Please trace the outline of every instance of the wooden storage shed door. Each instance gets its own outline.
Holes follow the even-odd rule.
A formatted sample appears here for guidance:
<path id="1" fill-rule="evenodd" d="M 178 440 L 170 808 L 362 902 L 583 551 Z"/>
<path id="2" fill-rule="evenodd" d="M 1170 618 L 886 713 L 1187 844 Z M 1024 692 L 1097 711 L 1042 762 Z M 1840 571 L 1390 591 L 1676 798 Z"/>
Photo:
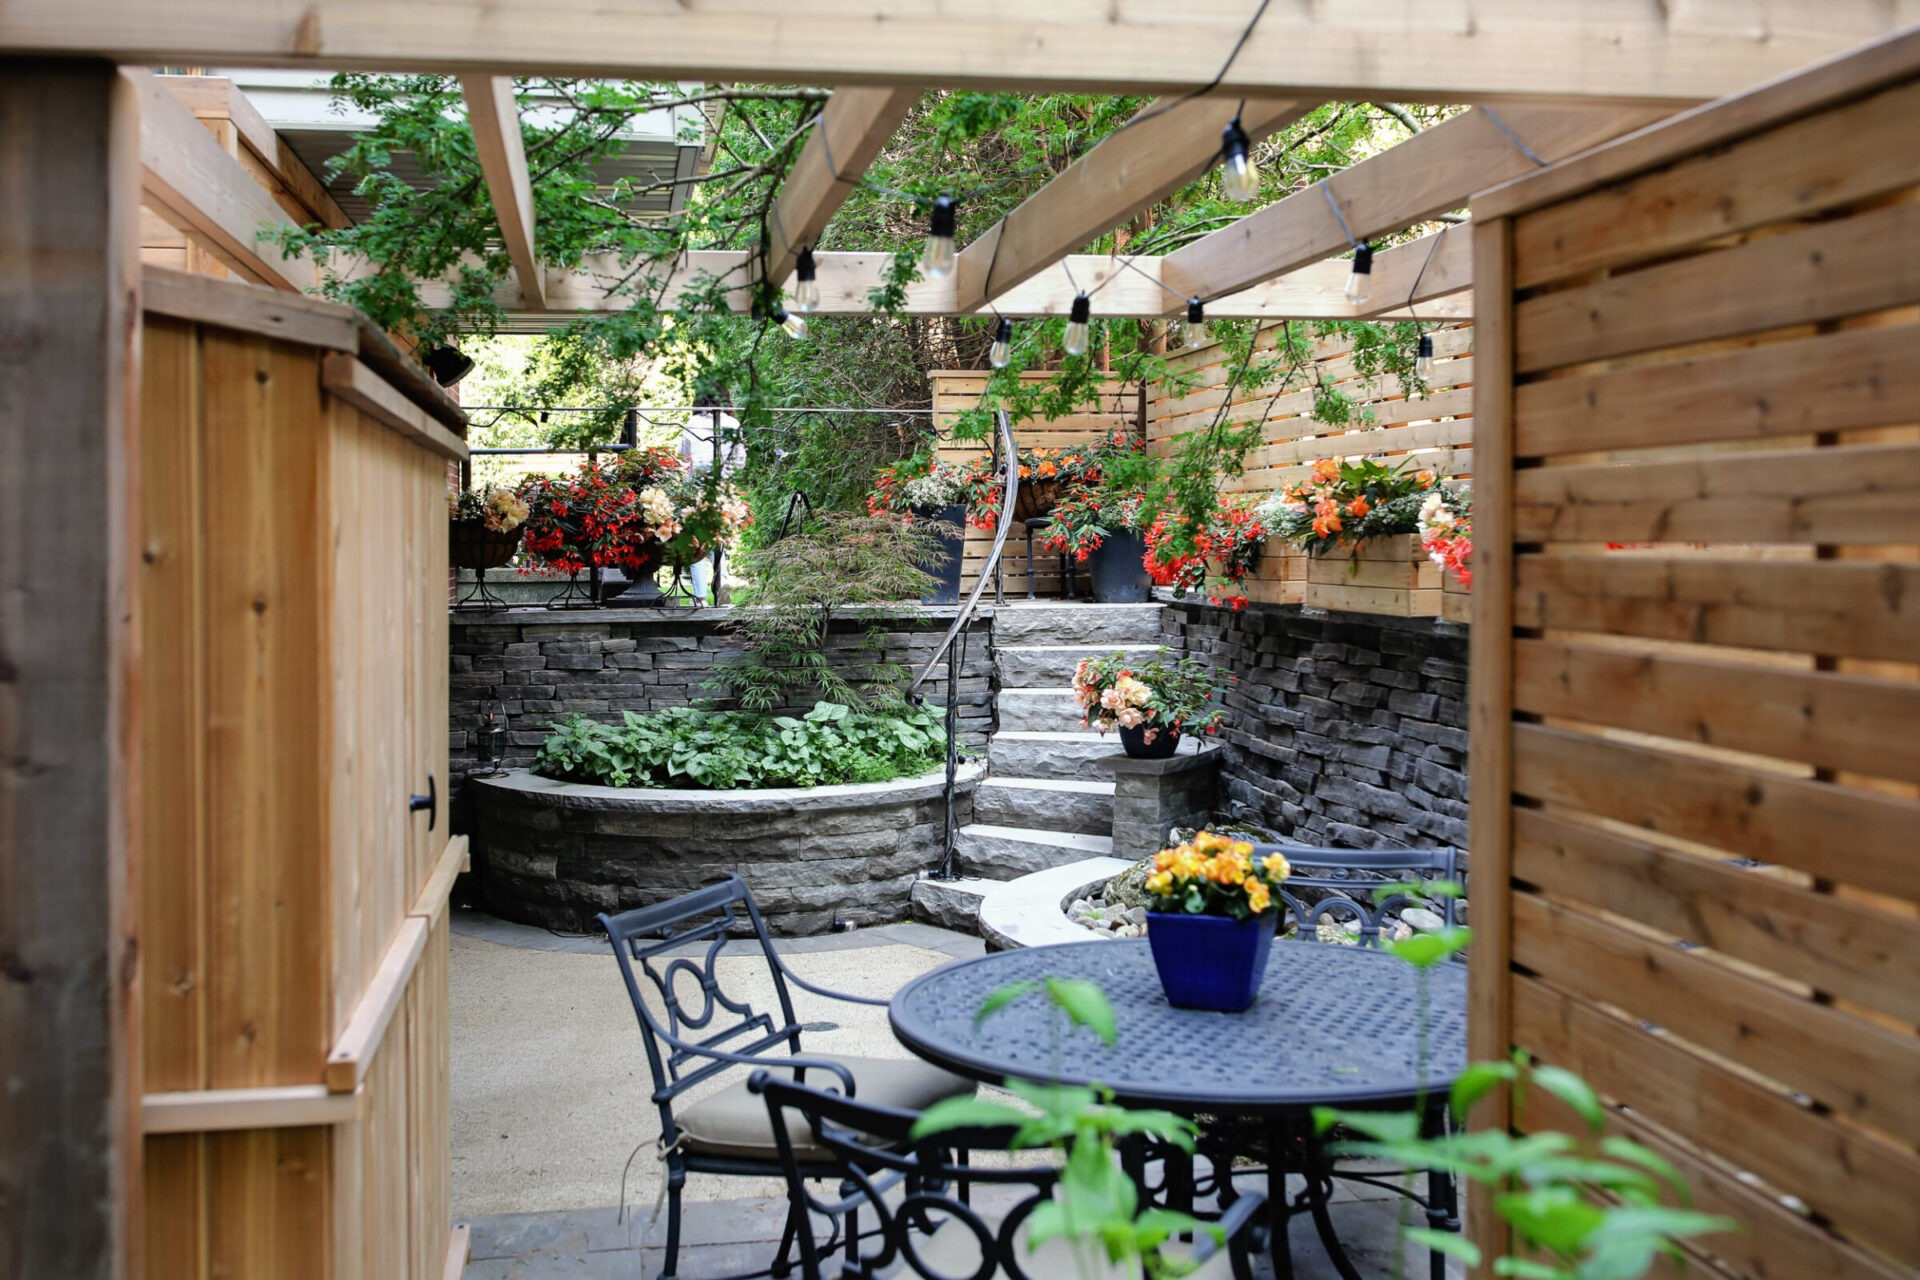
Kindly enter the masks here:
<path id="1" fill-rule="evenodd" d="M 1671 1159 L 1692 1182 L 1699 1207 L 1739 1219 L 1744 1229 L 1699 1242 L 1705 1276 L 1892 1280 L 1920 1261 L 1920 560 L 1920 146 L 1920 37 L 1910 36 L 1640 136 L 1474 202 L 1479 375 L 1473 662 L 1473 1054 L 1500 1058 L 1511 1044 L 1584 1076 L 1617 1105 L 1608 1123 Z M 1536 1090 L 1517 1126 L 1581 1127 Z"/>
<path id="2" fill-rule="evenodd" d="M 447 892 L 464 851 L 446 829 L 446 462 L 463 451 L 460 414 L 352 311 L 302 299 L 149 271 L 143 362 L 142 463 L 136 478 L 142 535 L 140 706 L 145 861 L 139 872 L 146 1115 L 146 1274 L 152 1277 L 438 1277 L 449 1249 L 447 1118 Z M 434 811 L 410 808 L 410 797 L 433 794 Z"/>

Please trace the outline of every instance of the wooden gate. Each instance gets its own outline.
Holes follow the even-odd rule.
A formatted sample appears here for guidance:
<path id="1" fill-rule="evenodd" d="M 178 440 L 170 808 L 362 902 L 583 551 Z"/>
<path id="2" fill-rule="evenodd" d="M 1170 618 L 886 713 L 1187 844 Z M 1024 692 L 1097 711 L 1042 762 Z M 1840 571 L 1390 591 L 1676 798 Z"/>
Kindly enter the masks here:
<path id="1" fill-rule="evenodd" d="M 446 492 L 448 459 L 464 456 L 464 416 L 354 311 L 285 294 L 152 269 L 146 273 L 138 502 L 141 526 L 139 709 L 144 862 L 137 875 L 143 1018 L 146 1267 L 148 1277 L 439 1277 L 449 1251 L 447 1095 L 447 895 L 465 844 L 448 840 L 446 813 Z"/>
<path id="2" fill-rule="evenodd" d="M 1616 1104 L 1609 1123 L 1676 1162 L 1707 1210 L 1737 1217 L 1745 1230 L 1701 1242 L 1702 1274 L 1774 1278 L 1911 1276 L 1920 1254 L 1920 696 L 1920 68 L 1913 42 L 1878 48 L 1690 115 L 1474 201 L 1478 402 L 1473 671 L 1473 1054 L 1495 1059 L 1513 1045 L 1582 1074 Z M 1543 1098 L 1514 1124 L 1577 1128 Z"/>

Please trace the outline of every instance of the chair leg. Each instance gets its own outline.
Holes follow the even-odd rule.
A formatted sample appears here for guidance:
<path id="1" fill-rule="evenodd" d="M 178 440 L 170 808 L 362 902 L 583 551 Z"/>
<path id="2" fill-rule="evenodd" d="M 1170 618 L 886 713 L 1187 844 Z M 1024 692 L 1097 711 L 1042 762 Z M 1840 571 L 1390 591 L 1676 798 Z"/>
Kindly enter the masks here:
<path id="1" fill-rule="evenodd" d="M 792 1273 L 793 1266 L 792 1254 L 798 1239 L 796 1211 L 790 1203 L 779 1251 L 769 1273 L 773 1280 L 783 1280 Z"/>
<path id="2" fill-rule="evenodd" d="M 677 1280 L 677 1263 L 681 1225 L 681 1198 L 685 1175 L 684 1169 L 669 1167 L 668 1174 L 667 1236 L 662 1270 L 657 1280 Z"/>

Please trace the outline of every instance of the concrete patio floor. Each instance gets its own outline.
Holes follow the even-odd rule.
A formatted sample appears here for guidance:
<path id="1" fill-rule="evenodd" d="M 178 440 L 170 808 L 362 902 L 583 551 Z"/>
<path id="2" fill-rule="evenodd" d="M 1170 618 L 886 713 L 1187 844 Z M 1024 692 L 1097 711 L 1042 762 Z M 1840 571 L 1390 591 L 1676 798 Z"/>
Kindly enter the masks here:
<path id="1" fill-rule="evenodd" d="M 562 1277 L 652 1278 L 660 1273 L 665 1224 L 653 1217 L 660 1190 L 657 1113 L 647 1099 L 652 1085 L 634 1016 L 604 940 L 560 935 L 460 911 L 453 921 L 451 989 L 451 1129 L 454 1216 L 473 1228 L 467 1280 L 558 1280 Z M 771 1260 L 783 1222 L 782 1186 L 776 1181 L 698 1175 L 688 1179 L 680 1276 L 701 1280 L 764 1268 Z M 782 953 L 803 978 L 852 993 L 885 998 L 915 974 L 984 949 L 979 939 L 917 924 L 899 924 L 816 938 L 781 940 Z M 1404 1268 L 1394 1266 L 1400 1202 L 1386 1192 L 1341 1183 L 1333 1211 L 1336 1227 L 1364 1275 L 1383 1277 L 1427 1275 L 1425 1252 L 1407 1250 Z M 876 1056 L 906 1056 L 888 1032 L 885 1009 L 832 1002 L 795 992 L 809 1051 Z M 1295 1221 L 1293 1236 L 1300 1280 L 1336 1275 L 1308 1222 Z M 727 954 L 720 965 L 761 1003 L 772 993 L 756 954 Z M 625 1168 L 625 1217 L 619 1212 Z"/>

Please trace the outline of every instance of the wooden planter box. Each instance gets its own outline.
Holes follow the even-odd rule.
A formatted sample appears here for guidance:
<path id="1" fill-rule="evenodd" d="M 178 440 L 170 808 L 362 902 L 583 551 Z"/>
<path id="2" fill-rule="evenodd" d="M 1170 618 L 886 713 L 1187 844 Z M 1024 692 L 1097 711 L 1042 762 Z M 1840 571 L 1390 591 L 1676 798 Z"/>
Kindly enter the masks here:
<path id="1" fill-rule="evenodd" d="M 1300 604 L 1303 600 L 1309 558 L 1303 550 L 1279 537 L 1267 538 L 1252 574 L 1246 580 L 1247 595 L 1256 603 L 1275 604 Z"/>
<path id="2" fill-rule="evenodd" d="M 1371 539 L 1356 550 L 1339 550 L 1308 558 L 1303 604 L 1320 609 L 1409 617 L 1438 617 L 1441 612 L 1441 570 L 1426 556 L 1416 535 L 1409 534 Z"/>
<path id="3" fill-rule="evenodd" d="M 1442 589 L 1440 618 L 1445 621 L 1465 625 L 1471 622 L 1471 597 L 1468 589 L 1452 574 L 1442 571 Z"/>

